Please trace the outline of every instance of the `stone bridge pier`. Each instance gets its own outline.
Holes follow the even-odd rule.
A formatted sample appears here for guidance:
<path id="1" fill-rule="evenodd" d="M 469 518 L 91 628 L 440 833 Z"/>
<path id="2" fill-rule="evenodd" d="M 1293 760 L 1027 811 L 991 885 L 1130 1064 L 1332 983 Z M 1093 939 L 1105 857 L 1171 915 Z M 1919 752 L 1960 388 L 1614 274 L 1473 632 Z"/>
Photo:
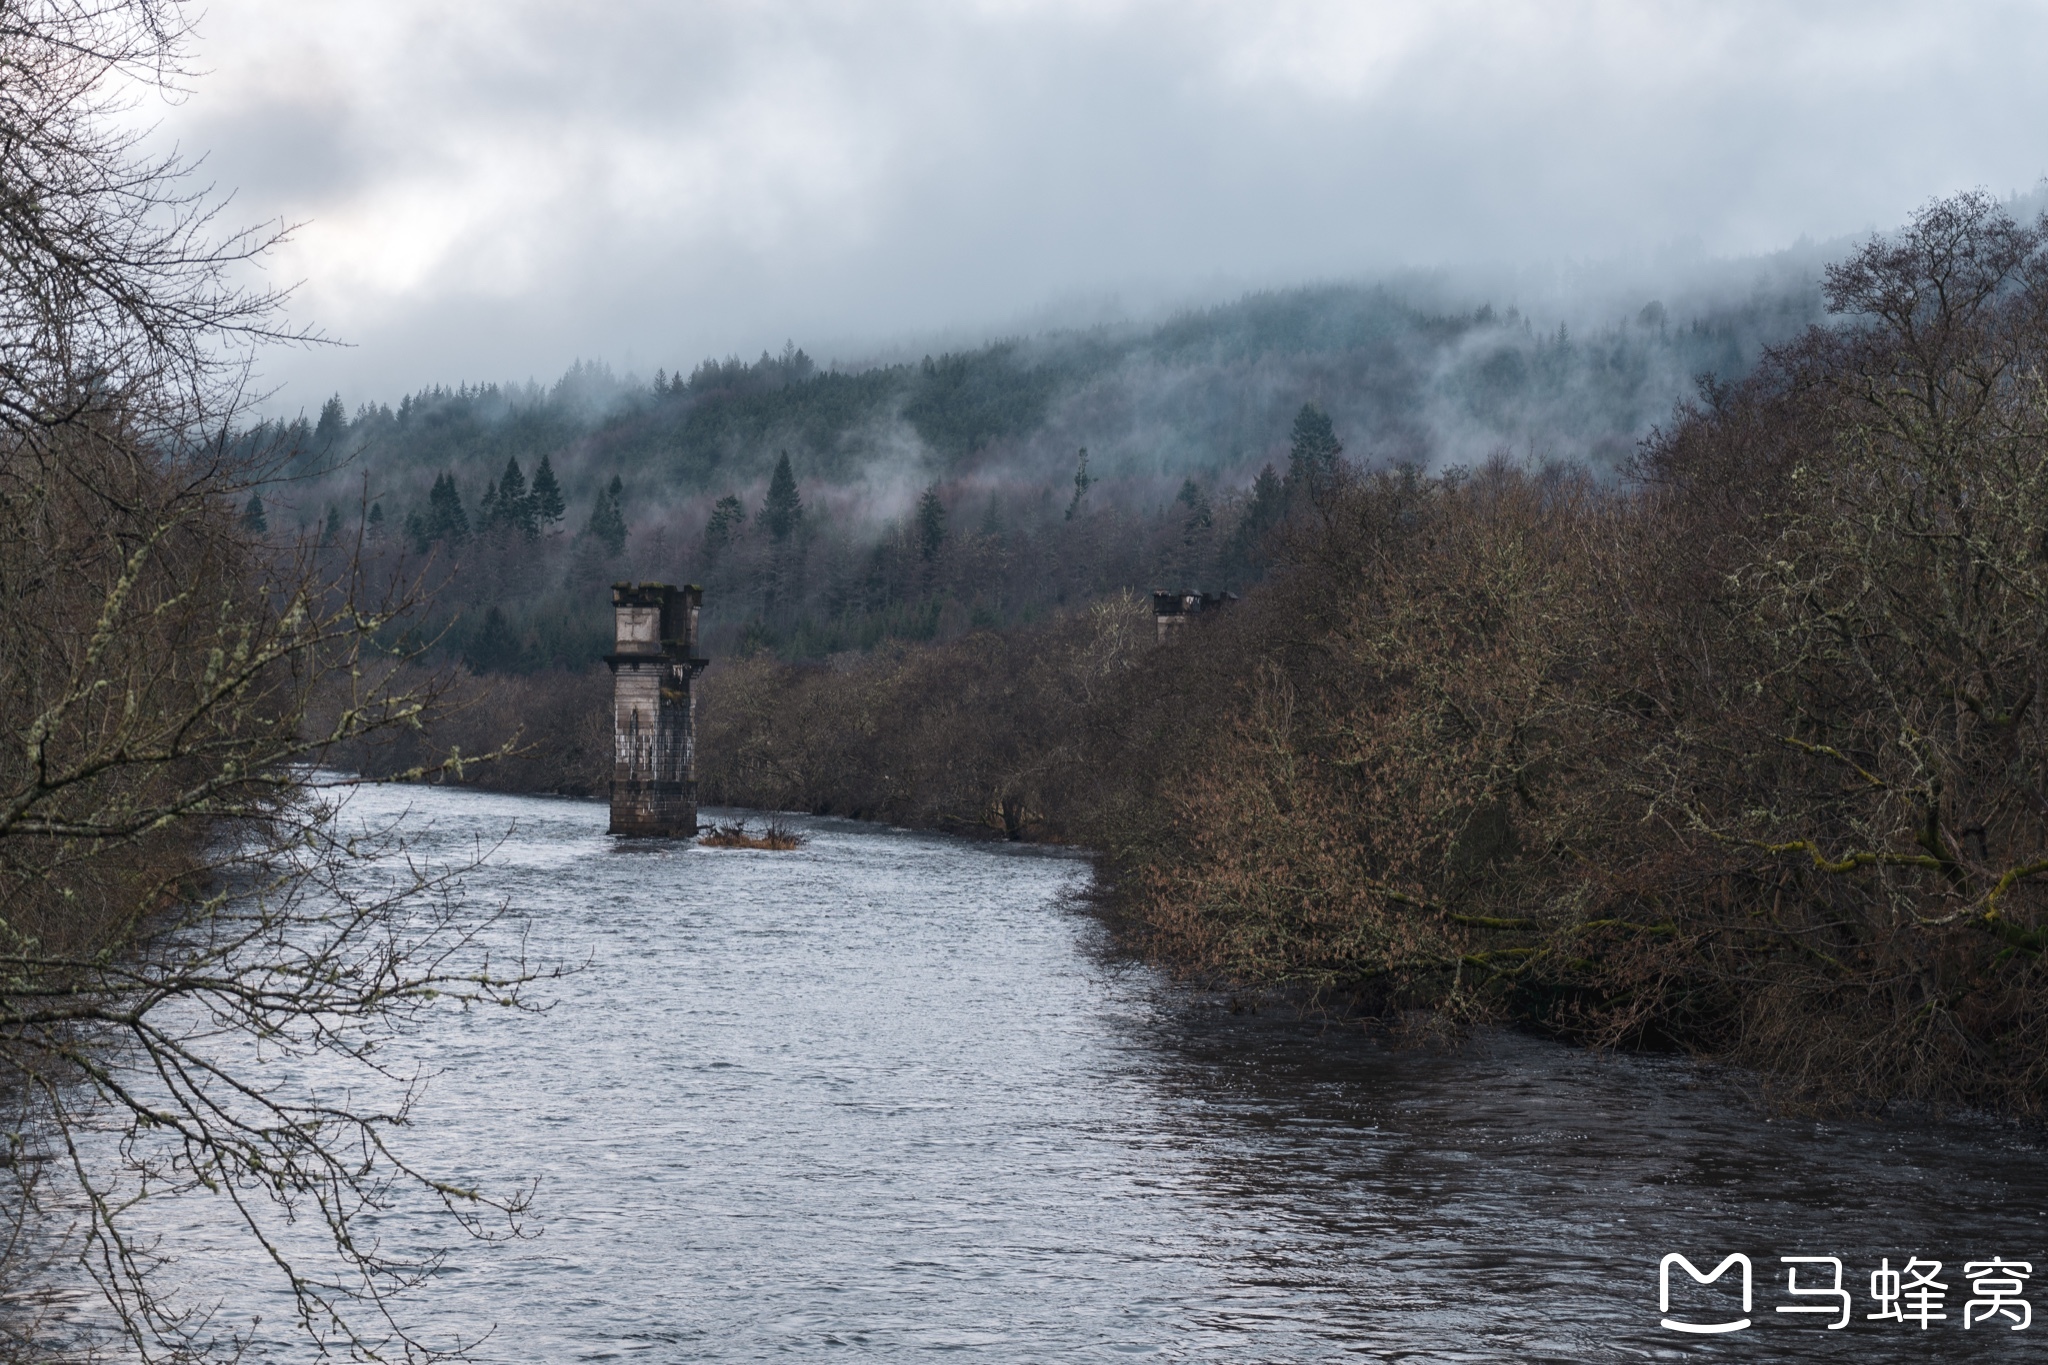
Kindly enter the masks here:
<path id="1" fill-rule="evenodd" d="M 615 738 L 609 833 L 629 837 L 691 837 L 697 832 L 697 795 L 694 743 L 694 680 L 708 662 L 695 654 L 702 590 L 692 584 L 680 587 L 659 583 L 617 583 L 612 588 L 615 617 L 615 647 L 605 658 L 615 677 Z"/>

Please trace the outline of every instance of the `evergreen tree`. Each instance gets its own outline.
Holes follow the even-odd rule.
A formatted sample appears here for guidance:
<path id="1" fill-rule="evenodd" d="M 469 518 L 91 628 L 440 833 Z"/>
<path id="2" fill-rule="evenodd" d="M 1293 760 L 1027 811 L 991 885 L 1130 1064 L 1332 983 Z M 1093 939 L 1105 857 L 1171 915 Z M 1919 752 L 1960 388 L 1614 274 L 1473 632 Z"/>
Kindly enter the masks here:
<path id="1" fill-rule="evenodd" d="M 1261 533 L 1279 523 L 1284 509 L 1284 487 L 1270 463 L 1263 466 L 1253 485 L 1253 496 L 1248 508 L 1246 520 L 1258 528 Z"/>
<path id="2" fill-rule="evenodd" d="M 381 507 L 381 502 L 375 502 L 372 506 L 366 519 L 366 536 L 374 542 L 382 539 L 384 532 L 384 514 Z"/>
<path id="3" fill-rule="evenodd" d="M 705 547 L 707 555 L 714 556 L 730 545 L 745 522 L 746 516 L 743 503 L 736 496 L 726 495 L 716 503 L 707 522 L 705 534 Z"/>
<path id="4" fill-rule="evenodd" d="M 1066 511 L 1065 519 L 1071 521 L 1079 514 L 1089 489 L 1094 481 L 1088 473 L 1088 450 L 1084 447 L 1078 451 L 1077 472 L 1074 479 L 1074 494 Z"/>
<path id="5" fill-rule="evenodd" d="M 342 519 L 337 507 L 330 506 L 326 519 L 321 540 L 323 546 L 331 547 L 339 543 L 343 529 Z"/>
<path id="6" fill-rule="evenodd" d="M 539 523 L 529 494 L 525 477 L 515 457 L 510 457 L 497 488 L 497 521 L 505 527 L 516 530 L 529 539 L 536 537 L 539 531 Z"/>
<path id="7" fill-rule="evenodd" d="M 537 528 L 544 529 L 562 520 L 566 513 L 565 501 L 547 455 L 543 454 L 533 479 L 530 493 L 533 516 Z"/>
<path id="8" fill-rule="evenodd" d="M 274 429 L 272 452 L 282 457 L 281 471 L 287 479 L 302 479 L 324 473 L 330 461 L 322 457 L 327 453 L 315 443 L 313 425 L 302 412 L 296 419 L 288 423 L 281 421 L 273 428 L 263 428 L 260 433 L 266 437 Z"/>
<path id="9" fill-rule="evenodd" d="M 246 530 L 259 534 L 267 532 L 267 520 L 263 503 L 259 494 L 252 492 L 242 514 L 242 525 Z"/>
<path id="10" fill-rule="evenodd" d="M 487 609 L 481 621 L 470 633 L 463 654 L 473 671 L 480 674 L 517 671 L 522 649 L 503 610 L 494 602 Z"/>
<path id="11" fill-rule="evenodd" d="M 601 546 L 608 555 L 615 557 L 623 553 L 627 537 L 627 529 L 622 506 L 623 485 L 621 479 L 615 476 L 608 487 L 600 493 L 594 502 L 590 518 L 581 537 L 588 543 Z"/>
<path id="12" fill-rule="evenodd" d="M 1213 513 L 1208 499 L 1194 479 L 1186 478 L 1176 500 L 1189 509 L 1184 524 L 1184 543 L 1191 544 L 1199 534 L 1213 526 Z"/>
<path id="13" fill-rule="evenodd" d="M 916 513 L 916 522 L 920 555 L 925 562 L 932 563 L 937 559 L 945 539 L 945 512 L 938 493 L 937 484 L 927 487 L 921 498 Z"/>
<path id="14" fill-rule="evenodd" d="M 331 449 L 341 441 L 347 430 L 347 416 L 337 393 L 323 404 L 313 435 L 315 443 L 323 450 Z"/>
<path id="15" fill-rule="evenodd" d="M 789 459 L 786 452 L 781 452 L 771 478 L 760 520 L 776 543 L 784 542 L 800 524 L 803 509 Z"/>
<path id="16" fill-rule="evenodd" d="M 469 522 L 452 474 L 445 473 L 437 479 L 430 492 L 427 514 L 424 519 L 422 540 L 427 543 L 445 542 L 451 545 L 460 544 L 469 534 Z"/>
<path id="17" fill-rule="evenodd" d="M 1230 538 L 1227 554 L 1230 575 L 1240 586 L 1257 577 L 1264 560 L 1264 548 L 1268 535 L 1283 518 L 1286 505 L 1286 493 L 1282 481 L 1269 463 L 1262 468 L 1253 485 L 1252 496 Z"/>
<path id="18" fill-rule="evenodd" d="M 1335 483 L 1339 472 L 1339 459 L 1342 449 L 1329 416 L 1311 402 L 1303 406 L 1293 423 L 1288 470 L 1285 486 L 1290 498 L 1304 494 L 1312 501 L 1319 501 Z"/>

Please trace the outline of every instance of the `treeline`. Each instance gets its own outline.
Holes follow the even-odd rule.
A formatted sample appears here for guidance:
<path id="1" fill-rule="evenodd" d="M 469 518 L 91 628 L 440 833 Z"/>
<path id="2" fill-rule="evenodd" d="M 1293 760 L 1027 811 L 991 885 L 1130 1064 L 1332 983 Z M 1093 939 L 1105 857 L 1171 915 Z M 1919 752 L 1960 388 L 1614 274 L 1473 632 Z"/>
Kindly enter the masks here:
<path id="1" fill-rule="evenodd" d="M 1341 285 L 1261 294 L 1150 326 L 1057 333 L 898 363 L 820 367 L 794 345 L 753 362 L 706 360 L 684 375 L 619 375 L 601 363 L 579 362 L 554 383 L 438 385 L 349 414 L 336 396 L 317 415 L 250 430 L 246 439 L 294 449 L 277 489 L 298 529 L 318 529 L 330 507 L 349 519 L 366 476 L 372 500 L 415 506 L 442 475 L 474 500 L 511 459 L 529 469 L 551 455 L 572 505 L 584 506 L 617 476 L 645 514 L 691 498 L 760 489 L 780 452 L 789 452 L 802 479 L 834 487 L 859 483 L 877 466 L 913 465 L 922 482 L 973 473 L 1034 483 L 1059 475 L 1080 445 L 1093 450 L 1097 476 L 1174 484 L 1187 475 L 1246 477 L 1273 454 L 1273 433 L 1302 401 L 1318 401 L 1376 458 L 1424 463 L 1470 458 L 1502 447 L 1604 466 L 1623 456 L 1697 373 L 1742 374 L 1764 347 L 1813 320 L 1818 298 L 1790 281 L 1756 297 L 1720 301 L 1677 319 L 1655 300 L 1584 336 L 1490 305 L 1455 307 L 1425 292 Z"/>
<path id="2" fill-rule="evenodd" d="M 622 579 L 698 582 L 708 590 L 703 639 L 715 653 L 766 651 L 808 659 L 885 643 L 953 638 L 974 629 L 1014 627 L 1133 585 L 1240 589 L 1265 571 L 1264 534 L 1282 515 L 1304 455 L 1292 445 L 1242 491 L 1191 478 L 1157 506 L 1134 507 L 1105 494 L 1080 451 L 1062 485 L 986 490 L 964 482 L 927 484 L 900 519 L 874 529 L 847 515 L 834 489 L 800 482 L 785 454 L 757 502 L 727 494 L 684 523 L 635 528 L 622 483 L 600 490 L 578 530 L 563 524 L 564 504 L 546 456 L 530 482 L 515 459 L 472 508 L 444 476 L 432 485 L 424 511 L 409 513 L 402 529 L 376 504 L 359 536 L 332 529 L 316 538 L 335 563 L 356 558 L 387 573 L 428 572 L 434 603 L 407 624 L 404 639 L 435 658 L 493 674 L 581 668 L 608 649 L 608 583 Z M 1335 460 L 1339 449 L 1328 415 L 1306 404 L 1326 448 L 1318 459 Z M 261 496 L 251 496 L 244 525 L 263 530 Z"/>
<path id="3" fill-rule="evenodd" d="M 1118 920 L 1133 940 L 1192 973 L 1464 1018 L 1516 1019 L 1576 1040 L 1684 1048 L 1761 1067 L 1798 1098 L 1844 1105 L 1904 1097 L 2038 1114 L 2048 1105 L 2048 1058 L 2037 1045 L 2048 1006 L 2048 721 L 2042 696 L 2048 651 L 2048 268 L 2043 227 L 2019 227 L 1986 199 L 1968 196 L 1931 206 L 1896 240 L 1872 244 L 1826 276 L 1840 328 L 1810 331 L 1739 384 L 1710 385 L 1643 449 L 1623 486 L 1502 462 L 1432 477 L 1396 470 L 1340 477 L 1293 508 L 1278 533 L 1286 567 L 1243 600 L 1156 647 L 1142 603 L 1112 600 L 1031 628 L 815 666 L 751 657 L 707 676 L 699 757 L 707 800 L 1082 841 L 1101 850 Z"/>
<path id="4" fill-rule="evenodd" d="M 367 545 L 380 562 L 434 560 L 439 614 L 419 626 L 433 656 L 492 673 L 579 667 L 604 647 L 606 582 L 623 577 L 695 581 L 707 586 L 707 637 L 720 648 L 765 647 L 794 658 L 1020 625 L 1110 591 L 1166 586 L 1239 589 L 1258 575 L 1245 550 L 1273 507 L 1259 471 L 1285 464 L 1289 420 L 1307 402 L 1330 414 L 1365 463 L 1425 463 L 1498 450 L 1612 466 L 1699 372 L 1744 373 L 1766 341 L 1792 334 L 1818 304 L 1792 285 L 1679 322 L 1654 303 L 1582 337 L 1486 306 L 1459 310 L 1385 289 L 1331 288 L 1261 295 L 1150 327 L 1050 335 L 898 364 L 822 369 L 795 346 L 750 363 L 731 358 L 644 380 L 580 362 L 553 385 L 457 384 L 346 412 L 337 397 L 310 420 L 252 429 L 243 442 L 293 451 L 277 478 L 251 496 L 246 525 L 278 538 Z M 786 525 L 761 519 L 776 474 L 796 480 L 803 514 Z"/>
<path id="5" fill-rule="evenodd" d="M 706 538 L 711 593 L 729 593 L 723 626 L 713 614 L 701 641 L 713 655 L 750 661 L 722 666 L 713 678 L 745 675 L 787 655 L 838 658 L 833 676 L 844 676 L 847 655 L 872 651 L 899 660 L 905 643 L 968 636 L 981 648 L 999 640 L 1037 641 L 1028 624 L 1041 618 L 1054 633 L 1070 631 L 1076 610 L 1099 612 L 1102 579 L 1158 570 L 1162 582 L 1250 584 L 1268 571 L 1278 527 L 1343 481 L 1342 448 L 1329 416 L 1309 403 L 1295 415 L 1284 471 L 1264 467 L 1250 495 L 1217 507 L 1191 479 L 1165 514 L 1148 523 L 1090 504 L 1091 484 L 1082 461 L 1063 509 L 1046 502 L 1035 525 L 1007 529 L 987 518 L 974 532 L 955 532 L 936 485 L 926 490 L 908 527 L 877 546 L 818 537 L 789 463 L 781 461 L 756 516 L 733 498 L 713 508 Z M 487 789 L 601 794 L 609 780 L 609 683 L 602 667 L 586 662 L 609 650 L 608 632 L 577 640 L 565 603 L 561 637 L 581 646 L 566 665 L 534 668 L 493 604 L 465 637 L 470 668 L 451 682 L 440 679 L 445 711 L 433 727 L 339 748 L 335 757 L 350 770 L 379 778 L 458 755 L 490 752 L 518 735 L 520 752 L 512 761 L 477 768 L 462 779 Z M 497 534 L 474 537 L 467 551 L 487 572 L 444 575 L 435 607 L 414 612 L 401 637 L 421 657 L 428 623 L 445 618 L 469 583 L 515 584 L 534 571 L 533 534 L 500 524 Z M 608 561 L 586 531 L 575 581 L 583 598 L 607 603 Z M 417 661 L 395 676 L 404 685 L 425 686 L 437 671 Z M 323 552 L 356 563 L 375 562 L 374 549 L 336 545 Z M 806 611 L 829 611 L 821 626 Z M 609 613 L 593 619 L 606 632 Z"/>

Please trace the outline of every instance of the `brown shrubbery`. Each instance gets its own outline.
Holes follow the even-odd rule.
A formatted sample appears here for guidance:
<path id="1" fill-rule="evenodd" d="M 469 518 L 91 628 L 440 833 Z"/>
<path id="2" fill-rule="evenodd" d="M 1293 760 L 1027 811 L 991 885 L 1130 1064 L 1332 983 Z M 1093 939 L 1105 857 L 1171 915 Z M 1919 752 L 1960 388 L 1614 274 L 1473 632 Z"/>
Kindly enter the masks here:
<path id="1" fill-rule="evenodd" d="M 433 689 L 437 712 L 431 727 L 389 727 L 359 734 L 325 752 L 326 760 L 347 771 L 380 781 L 427 768 L 433 781 L 504 792 L 544 792 L 576 796 L 602 796 L 609 790 L 612 751 L 611 676 L 601 663 L 580 672 L 548 670 L 522 677 L 480 677 L 409 662 L 384 665 L 376 675 L 385 688 L 405 692 Z M 315 713 L 324 722 L 324 708 Z"/>
<path id="2" fill-rule="evenodd" d="M 833 813 L 935 828 L 1069 837 L 1077 832 L 1075 806 L 1092 787 L 1084 728 L 1150 646 L 1153 625 L 1134 600 L 1120 598 L 1024 632 L 973 635 L 946 646 L 905 648 L 821 665 L 792 665 L 760 657 L 715 665 L 705 676 L 699 708 L 700 792 L 705 803 Z"/>

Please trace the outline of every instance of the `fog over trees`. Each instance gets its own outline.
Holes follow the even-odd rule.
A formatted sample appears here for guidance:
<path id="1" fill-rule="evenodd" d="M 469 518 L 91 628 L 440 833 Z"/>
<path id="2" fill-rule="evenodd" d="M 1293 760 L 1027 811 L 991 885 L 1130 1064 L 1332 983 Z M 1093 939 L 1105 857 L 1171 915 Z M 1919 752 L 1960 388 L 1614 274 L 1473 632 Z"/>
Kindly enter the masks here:
<path id="1" fill-rule="evenodd" d="M 1453 306 L 1442 283 L 1300 288 L 1138 324 L 1021 337 L 900 362 L 820 365 L 800 347 L 636 376 L 582 361 L 551 384 L 456 383 L 345 411 L 333 398 L 314 420 L 267 424 L 244 438 L 297 452 L 263 496 L 273 527 L 364 529 L 375 554 L 412 563 L 431 556 L 439 585 L 434 649 L 486 673 L 581 666 L 604 648 L 603 584 L 622 577 L 698 581 L 708 586 L 706 636 L 715 649 L 762 648 L 799 657 L 1019 623 L 1124 587 L 1243 588 L 1262 572 L 1255 547 L 1276 506 L 1260 475 L 1270 467 L 1289 484 L 1292 427 L 1305 404 L 1326 415 L 1327 437 L 1353 466 L 1434 469 L 1498 457 L 1611 472 L 1706 374 L 1739 378 L 1764 350 L 1822 316 L 1815 264 L 1791 259 L 1759 265 L 1745 290 L 1694 295 L 1690 312 L 1649 298 L 1584 331 L 1485 302 Z M 794 495 L 806 511 L 799 521 L 778 510 Z"/>

